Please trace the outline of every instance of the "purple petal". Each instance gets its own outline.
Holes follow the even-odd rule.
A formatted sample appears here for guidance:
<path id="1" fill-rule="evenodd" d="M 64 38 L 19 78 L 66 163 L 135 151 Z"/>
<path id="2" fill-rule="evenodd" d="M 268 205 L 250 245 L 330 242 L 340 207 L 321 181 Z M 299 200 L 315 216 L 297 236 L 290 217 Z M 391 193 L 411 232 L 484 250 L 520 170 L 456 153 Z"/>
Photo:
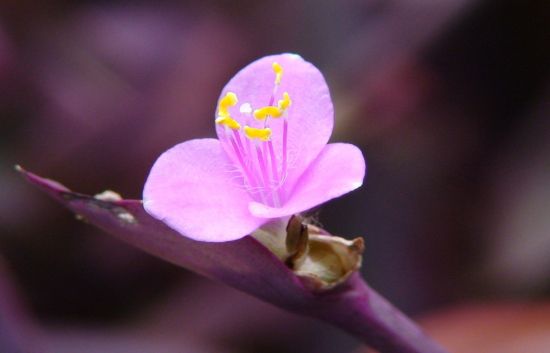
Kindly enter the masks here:
<path id="1" fill-rule="evenodd" d="M 335 143 L 327 145 L 298 181 L 287 203 L 282 208 L 273 208 L 257 202 L 252 201 L 249 207 L 251 214 L 260 217 L 272 218 L 295 214 L 306 210 L 351 191 L 361 186 L 365 175 L 366 165 L 361 151 L 355 145 L 340 143 Z"/>
<path id="2" fill-rule="evenodd" d="M 284 71 L 275 99 L 275 105 L 284 92 L 288 92 L 293 104 L 287 109 L 288 129 L 288 157 L 289 165 L 285 188 L 291 188 L 311 162 L 316 158 L 328 141 L 333 129 L 333 106 L 328 87 L 322 73 L 313 65 L 295 54 L 282 54 L 264 57 L 250 64 L 237 73 L 223 89 L 220 98 L 228 92 L 233 92 L 237 94 L 239 102 L 232 110 L 232 116 L 243 125 L 247 123 L 246 119 L 239 114 L 239 106 L 244 103 L 250 103 L 254 109 L 268 105 L 273 91 L 275 75 L 271 65 L 276 62 L 282 66 Z M 281 158 L 283 127 L 282 119 L 271 119 L 269 125 L 272 130 L 272 140 L 277 156 Z M 218 137 L 223 138 L 223 127 L 217 126 Z"/>
<path id="3" fill-rule="evenodd" d="M 143 191 L 144 205 L 146 211 L 183 235 L 195 240 L 217 242 L 239 239 L 255 230 L 267 220 L 252 216 L 248 210 L 248 204 L 252 200 L 232 171 L 233 166 L 217 139 L 195 139 L 177 145 L 165 152 L 158 158 L 150 172 Z"/>

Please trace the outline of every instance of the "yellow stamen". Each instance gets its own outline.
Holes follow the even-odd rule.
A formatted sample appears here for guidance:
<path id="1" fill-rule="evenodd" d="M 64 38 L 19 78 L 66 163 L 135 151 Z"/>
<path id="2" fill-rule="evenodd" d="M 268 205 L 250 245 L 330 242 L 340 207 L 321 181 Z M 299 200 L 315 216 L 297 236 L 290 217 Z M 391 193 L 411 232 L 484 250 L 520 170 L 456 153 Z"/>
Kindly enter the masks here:
<path id="1" fill-rule="evenodd" d="M 258 139 L 264 141 L 269 141 L 271 136 L 271 129 L 269 128 L 253 128 L 245 125 L 244 129 L 245 135 L 250 139 Z"/>
<path id="2" fill-rule="evenodd" d="M 228 115 L 226 116 L 221 116 L 216 119 L 215 122 L 218 124 L 224 125 L 229 128 L 233 130 L 239 130 L 240 128 L 240 124 L 235 120 Z"/>
<path id="3" fill-rule="evenodd" d="M 228 110 L 230 107 L 235 105 L 238 103 L 238 99 L 235 93 L 231 92 L 229 92 L 221 99 L 220 99 L 218 107 L 218 116 L 223 117 L 230 117 Z"/>
<path id="4" fill-rule="evenodd" d="M 238 99 L 236 94 L 232 92 L 228 92 L 224 97 L 220 99 L 218 106 L 218 118 L 214 121 L 218 124 L 224 125 L 229 128 L 235 130 L 240 130 L 240 124 L 230 116 L 228 109 L 238 103 Z"/>
<path id="5" fill-rule="evenodd" d="M 281 111 L 285 111 L 292 103 L 292 100 L 291 100 L 289 95 L 288 92 L 284 92 L 283 97 L 283 99 L 279 100 L 278 103 L 278 107 Z"/>
<path id="6" fill-rule="evenodd" d="M 283 69 L 281 65 L 276 62 L 273 62 L 272 66 L 274 73 L 275 71 L 276 76 L 275 80 L 275 84 L 278 85 L 280 84 L 283 72 Z"/>
<path id="7" fill-rule="evenodd" d="M 283 111 L 277 107 L 273 106 L 267 106 L 255 110 L 253 114 L 256 119 L 260 120 L 264 120 L 269 116 L 274 118 L 278 118 L 282 115 Z"/>

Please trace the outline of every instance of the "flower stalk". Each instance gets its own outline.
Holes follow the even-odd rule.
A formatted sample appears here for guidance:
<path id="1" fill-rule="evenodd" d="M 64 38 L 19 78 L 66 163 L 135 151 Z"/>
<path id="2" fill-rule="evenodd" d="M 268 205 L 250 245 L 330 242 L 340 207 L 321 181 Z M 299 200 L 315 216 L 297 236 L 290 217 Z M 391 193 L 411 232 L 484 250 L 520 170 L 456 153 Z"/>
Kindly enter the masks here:
<path id="1" fill-rule="evenodd" d="M 321 319 L 334 325 L 361 339 L 364 343 L 382 353 L 446 353 L 447 351 L 423 332 L 418 325 L 369 286 L 358 273 L 354 273 L 345 284 L 330 293 L 326 293 L 319 298 L 321 303 L 317 303 L 316 308 L 312 311 L 311 316 Z"/>

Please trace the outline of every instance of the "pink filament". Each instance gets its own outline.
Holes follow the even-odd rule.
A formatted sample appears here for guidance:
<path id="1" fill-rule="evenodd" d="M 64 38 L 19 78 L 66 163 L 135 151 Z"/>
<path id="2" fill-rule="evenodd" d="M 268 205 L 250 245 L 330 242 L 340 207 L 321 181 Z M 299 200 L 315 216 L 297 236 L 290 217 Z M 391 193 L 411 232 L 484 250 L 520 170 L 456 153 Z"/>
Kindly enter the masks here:
<path id="1" fill-rule="evenodd" d="M 283 153 L 282 162 L 282 179 L 283 181 L 286 177 L 287 171 L 287 143 L 288 127 L 288 123 L 286 118 L 284 118 L 283 129 L 283 145 L 282 150 L 283 148 L 282 155 Z"/>
<path id="2" fill-rule="evenodd" d="M 237 130 L 233 130 L 234 136 L 240 151 L 246 156 L 245 150 L 243 146 L 239 132 Z"/>
<path id="3" fill-rule="evenodd" d="M 268 177 L 266 165 L 264 157 L 260 147 L 258 146 L 257 145 L 256 149 L 259 165 L 264 184 L 264 190 L 269 190 L 269 177 Z"/>
<path id="4" fill-rule="evenodd" d="M 235 139 L 230 137 L 230 141 L 234 150 L 238 160 L 244 173 L 250 187 L 252 188 L 256 187 L 256 183 L 255 179 L 248 169 L 245 163 L 242 155 L 235 141 Z M 237 141 L 240 141 L 240 137 L 239 140 Z"/>
<path id="5" fill-rule="evenodd" d="M 273 179 L 277 185 L 278 184 L 281 183 L 280 182 L 277 169 L 277 163 L 273 145 L 272 140 L 268 141 L 268 145 L 270 156 Z"/>
<path id="6" fill-rule="evenodd" d="M 287 173 L 287 151 L 288 123 L 286 117 L 283 117 L 282 167 L 280 174 L 272 140 L 265 142 L 260 142 L 263 146 L 255 145 L 257 160 L 253 159 L 253 148 L 249 139 L 245 137 L 245 143 L 243 144 L 240 130 L 233 130 L 233 136 L 228 136 L 244 175 L 245 183 L 247 182 L 250 188 L 249 191 L 254 198 L 254 194 L 259 195 L 263 203 L 272 206 L 279 207 L 285 198 L 284 191 L 282 187 Z M 277 83 L 273 89 L 269 102 L 269 106 L 273 106 L 278 88 Z M 264 128 L 268 128 L 267 119 L 264 122 Z M 247 125 L 249 125 L 248 118 Z"/>
<path id="7" fill-rule="evenodd" d="M 275 84 L 275 85 L 272 92 L 269 102 L 269 104 L 267 105 L 271 106 L 273 105 L 278 88 L 279 85 Z"/>

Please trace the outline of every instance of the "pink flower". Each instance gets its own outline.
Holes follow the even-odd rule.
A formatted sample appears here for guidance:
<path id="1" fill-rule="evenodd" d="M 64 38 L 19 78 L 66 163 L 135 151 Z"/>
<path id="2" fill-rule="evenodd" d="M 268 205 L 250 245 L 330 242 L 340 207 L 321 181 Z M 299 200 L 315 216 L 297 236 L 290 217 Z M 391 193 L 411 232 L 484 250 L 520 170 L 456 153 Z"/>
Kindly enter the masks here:
<path id="1" fill-rule="evenodd" d="M 328 88 L 323 76 L 316 67 L 293 53 L 262 57 L 237 73 L 224 88 L 218 102 L 215 121 L 218 139 L 195 139 L 178 144 L 162 154 L 155 163 L 147 179 L 143 193 L 144 206 L 147 212 L 183 235 L 194 240 L 216 242 L 235 240 L 244 237 L 272 219 L 286 217 L 312 208 L 333 198 L 340 196 L 361 186 L 365 175 L 365 162 L 360 150 L 353 145 L 341 143 L 327 144 L 333 128 L 333 107 Z"/>

